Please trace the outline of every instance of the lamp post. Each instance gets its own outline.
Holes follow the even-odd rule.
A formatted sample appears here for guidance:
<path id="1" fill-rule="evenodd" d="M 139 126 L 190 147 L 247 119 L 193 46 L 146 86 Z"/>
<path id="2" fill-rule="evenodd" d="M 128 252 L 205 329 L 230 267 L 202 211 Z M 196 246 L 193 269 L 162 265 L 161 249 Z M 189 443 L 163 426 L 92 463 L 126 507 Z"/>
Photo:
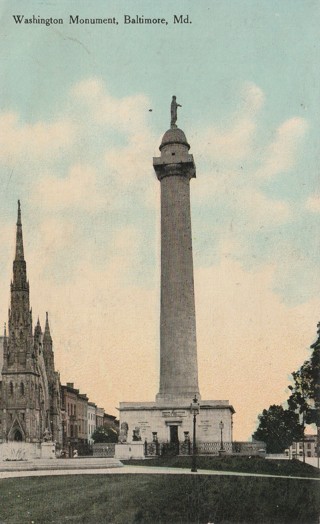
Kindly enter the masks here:
<path id="1" fill-rule="evenodd" d="M 220 431 L 221 437 L 220 444 L 220 448 L 219 452 L 224 452 L 223 441 L 223 434 L 224 424 L 222 420 L 221 420 L 219 424 Z"/>
<path id="2" fill-rule="evenodd" d="M 196 417 L 199 413 L 200 409 L 200 405 L 196 396 L 196 394 L 190 406 L 190 410 L 192 415 L 193 415 L 193 438 L 192 459 L 192 465 L 191 472 L 197 472 L 196 455 Z"/>

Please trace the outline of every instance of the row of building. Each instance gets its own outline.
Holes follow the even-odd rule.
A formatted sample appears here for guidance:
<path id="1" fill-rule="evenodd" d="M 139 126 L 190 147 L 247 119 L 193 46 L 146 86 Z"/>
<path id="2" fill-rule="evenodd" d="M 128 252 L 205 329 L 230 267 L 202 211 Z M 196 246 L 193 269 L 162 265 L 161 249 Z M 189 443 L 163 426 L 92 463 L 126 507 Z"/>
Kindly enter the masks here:
<path id="1" fill-rule="evenodd" d="M 306 457 L 309 458 L 314 457 L 318 457 L 318 438 L 316 434 L 312 435 L 305 435 L 304 440 L 299 442 L 294 442 L 290 448 L 290 449 L 286 450 L 286 454 L 287 454 L 292 458 Z"/>
<path id="2" fill-rule="evenodd" d="M 80 453 L 87 453 L 93 442 L 92 436 L 96 428 L 103 426 L 109 426 L 118 427 L 118 422 L 115 416 L 105 413 L 104 408 L 99 407 L 94 403 L 89 401 L 87 395 L 81 393 L 75 388 L 73 383 L 69 383 L 61 386 L 62 428 L 62 449 L 71 456 L 75 448 Z"/>
<path id="3" fill-rule="evenodd" d="M 39 444 L 44 440 L 53 440 L 56 444 L 57 448 L 71 455 L 75 449 L 85 452 L 92 442 L 92 435 L 97 426 L 115 424 L 116 417 L 105 414 L 104 409 L 89 401 L 88 397 L 75 388 L 73 383 L 61 385 L 59 373 L 55 369 L 53 346 L 47 313 L 44 332 L 38 320 L 34 330 L 29 298 L 29 282 L 27 278 L 26 264 L 24 253 L 20 203 L 18 202 L 18 215 L 16 227 L 16 247 L 10 291 L 11 297 L 8 315 L 8 331 L 5 324 L 4 335 L 0 340 L 0 367 L 1 371 L 0 390 L 0 442 L 18 441 Z"/>

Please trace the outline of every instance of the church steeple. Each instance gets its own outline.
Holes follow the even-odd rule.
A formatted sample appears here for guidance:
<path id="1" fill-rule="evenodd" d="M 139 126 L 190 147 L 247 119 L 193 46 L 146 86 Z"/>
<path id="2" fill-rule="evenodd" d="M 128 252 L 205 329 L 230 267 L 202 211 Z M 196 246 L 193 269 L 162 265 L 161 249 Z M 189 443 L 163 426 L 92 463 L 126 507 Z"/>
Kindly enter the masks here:
<path id="1" fill-rule="evenodd" d="M 18 200 L 18 215 L 17 219 L 16 244 L 16 251 L 15 260 L 24 260 L 23 238 L 22 229 L 21 215 L 21 211 L 20 200 Z"/>
<path id="2" fill-rule="evenodd" d="M 48 312 L 46 312 L 46 320 L 44 333 L 43 338 L 43 347 L 45 358 L 45 359 L 49 357 L 47 356 L 50 355 L 50 359 L 53 353 L 52 346 L 53 346 L 52 341 L 52 339 L 50 331 L 48 316 Z"/>
<path id="3" fill-rule="evenodd" d="M 52 380 L 54 373 L 54 361 L 53 346 L 52 339 L 50 331 L 48 316 L 48 312 L 46 312 L 46 319 L 45 328 L 43 336 L 43 354 L 44 358 L 49 381 Z"/>
<path id="4" fill-rule="evenodd" d="M 27 281 L 26 262 L 24 258 L 23 239 L 20 201 L 18 201 L 18 213 L 16 227 L 16 243 L 15 258 L 13 262 L 13 278 L 11 284 L 11 308 L 9 311 L 9 330 L 8 349 L 9 365 L 18 365 L 19 369 L 22 367 L 34 368 L 34 365 L 31 358 L 33 350 L 32 316 L 29 301 L 29 282 Z"/>
<path id="5" fill-rule="evenodd" d="M 52 344 L 52 340 L 50 330 L 48 316 L 48 312 L 46 312 L 46 319 L 44 335 L 44 341 L 49 342 Z"/>
<path id="6" fill-rule="evenodd" d="M 11 287 L 12 290 L 23 290 L 29 294 L 29 284 L 27 280 L 26 269 L 26 263 L 24 259 L 23 236 L 22 230 L 21 213 L 21 209 L 20 202 L 18 199 L 18 214 L 16 226 L 17 226 L 16 233 L 16 245 L 15 258 L 13 264 L 13 279 Z"/>

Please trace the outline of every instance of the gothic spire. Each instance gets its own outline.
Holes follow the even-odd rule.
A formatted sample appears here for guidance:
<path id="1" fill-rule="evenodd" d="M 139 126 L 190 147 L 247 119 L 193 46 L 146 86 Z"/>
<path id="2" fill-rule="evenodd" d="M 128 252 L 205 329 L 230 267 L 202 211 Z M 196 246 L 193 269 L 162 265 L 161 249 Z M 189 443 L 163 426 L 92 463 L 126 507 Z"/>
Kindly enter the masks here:
<path id="1" fill-rule="evenodd" d="M 22 229 L 21 215 L 21 211 L 20 200 L 18 200 L 18 214 L 16 226 L 17 226 L 16 237 L 16 251 L 15 260 L 24 260 L 23 238 Z"/>
<path id="2" fill-rule="evenodd" d="M 46 320 L 44 334 L 44 341 L 48 341 L 48 342 L 52 343 L 52 340 L 50 330 L 48 316 L 48 312 L 46 312 Z"/>
<path id="3" fill-rule="evenodd" d="M 35 337 L 38 336 L 38 337 L 42 335 L 42 331 L 40 323 L 39 316 L 37 322 L 34 332 Z"/>
<path id="4" fill-rule="evenodd" d="M 8 330 L 9 334 L 8 343 L 9 352 L 12 357 L 12 365 L 18 365 L 22 368 L 29 367 L 33 368 L 33 362 L 31 358 L 33 351 L 32 314 L 29 302 L 29 284 L 27 279 L 26 264 L 24 257 L 22 229 L 21 212 L 20 201 L 18 201 L 18 213 L 16 227 L 16 249 L 15 258 L 13 262 L 13 276 L 11 284 L 11 307 L 9 313 L 9 321 Z"/>
<path id="5" fill-rule="evenodd" d="M 12 291 L 16 291 L 20 290 L 29 291 L 29 285 L 27 281 L 26 268 L 26 263 L 24 257 L 23 239 L 22 228 L 21 213 L 20 200 L 18 200 L 18 213 L 16 227 L 16 249 L 15 258 L 13 264 L 13 272 Z"/>

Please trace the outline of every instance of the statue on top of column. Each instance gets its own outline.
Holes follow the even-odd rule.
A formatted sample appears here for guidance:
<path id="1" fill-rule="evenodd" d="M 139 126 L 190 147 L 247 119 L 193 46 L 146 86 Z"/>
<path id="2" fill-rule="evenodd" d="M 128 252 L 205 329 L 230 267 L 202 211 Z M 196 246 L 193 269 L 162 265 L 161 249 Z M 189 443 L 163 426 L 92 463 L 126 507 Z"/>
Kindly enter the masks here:
<path id="1" fill-rule="evenodd" d="M 174 96 L 172 97 L 171 108 L 171 128 L 177 128 L 176 122 L 177 120 L 177 108 L 182 106 L 176 102 L 176 96 Z"/>

